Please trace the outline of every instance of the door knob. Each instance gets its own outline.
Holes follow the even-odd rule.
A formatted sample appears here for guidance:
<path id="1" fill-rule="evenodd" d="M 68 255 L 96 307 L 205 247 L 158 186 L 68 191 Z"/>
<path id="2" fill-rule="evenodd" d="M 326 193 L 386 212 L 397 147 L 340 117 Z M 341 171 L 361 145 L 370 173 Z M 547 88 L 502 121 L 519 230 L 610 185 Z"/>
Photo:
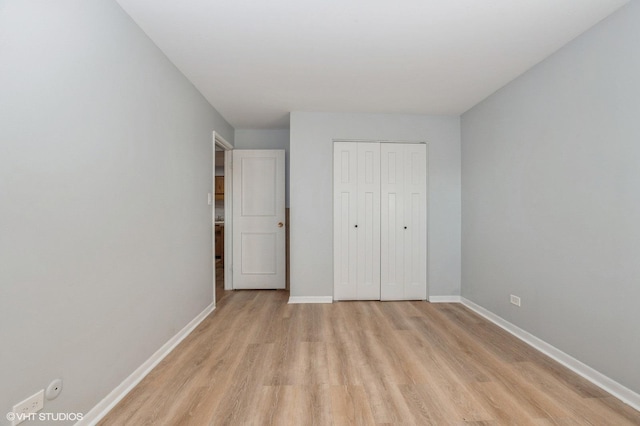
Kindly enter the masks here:
<path id="1" fill-rule="evenodd" d="M 282 228 L 284 226 L 283 222 L 279 222 L 278 225 L 279 228 Z"/>

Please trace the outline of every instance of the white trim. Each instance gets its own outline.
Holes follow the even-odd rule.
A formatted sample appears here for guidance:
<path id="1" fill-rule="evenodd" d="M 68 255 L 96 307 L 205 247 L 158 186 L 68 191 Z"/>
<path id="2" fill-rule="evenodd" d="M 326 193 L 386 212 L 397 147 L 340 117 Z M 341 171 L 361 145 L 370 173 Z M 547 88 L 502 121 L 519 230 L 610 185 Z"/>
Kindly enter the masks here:
<path id="1" fill-rule="evenodd" d="M 224 168 L 225 184 L 224 210 L 225 214 L 224 241 L 224 290 L 233 290 L 233 272 L 232 268 L 233 258 L 233 194 L 232 190 L 233 186 L 233 173 L 232 150 L 230 149 L 225 151 L 225 164 Z"/>
<path id="2" fill-rule="evenodd" d="M 448 296 L 429 296 L 428 301 L 431 303 L 461 303 L 462 298 L 460 297 L 462 296 L 454 295 L 450 295 Z"/>
<path id="3" fill-rule="evenodd" d="M 353 139 L 337 138 L 333 138 L 332 141 L 333 143 L 337 142 L 360 143 L 373 143 L 371 142 L 380 143 L 387 143 L 410 144 L 428 144 L 427 140 L 407 140 L 395 139 L 391 140 L 375 139 L 377 138 L 371 139 Z"/>
<path id="4" fill-rule="evenodd" d="M 216 309 L 213 303 L 208 306 L 182 329 L 168 341 L 119 385 L 114 389 L 103 399 L 88 412 L 75 426 L 94 426 L 121 400 L 158 364 L 185 338 L 212 312 Z"/>
<path id="5" fill-rule="evenodd" d="M 225 150 L 230 150 L 234 149 L 233 145 L 227 141 L 218 133 L 214 131 L 213 132 L 213 136 L 214 146 L 217 145 L 224 149 Z"/>
<path id="6" fill-rule="evenodd" d="M 233 145 L 227 141 L 218 133 L 214 131 L 212 132 L 213 140 L 212 152 L 213 157 L 212 198 L 212 230 L 212 241 L 213 283 L 213 294 L 214 306 L 216 302 L 216 294 L 215 241 L 215 179 L 216 175 L 215 170 L 215 165 L 216 147 L 222 148 L 225 153 L 224 171 L 225 179 L 225 197 L 224 204 L 225 218 L 224 237 L 225 241 L 224 246 L 225 255 L 224 278 L 224 287 L 226 291 L 232 289 L 232 277 L 231 273 L 232 257 L 231 243 L 232 217 L 231 204 L 230 200 L 232 195 L 231 191 L 230 158 L 229 152 L 234 149 Z"/>
<path id="7" fill-rule="evenodd" d="M 462 304 L 505 330 L 513 335 L 571 370 L 614 396 L 635 409 L 640 411 L 640 395 L 569 355 L 535 336 L 509 322 L 488 310 L 463 297 Z"/>
<path id="8" fill-rule="evenodd" d="M 306 296 L 298 297 L 290 296 L 288 303 L 291 304 L 305 304 L 328 303 L 333 303 L 333 296 Z"/>

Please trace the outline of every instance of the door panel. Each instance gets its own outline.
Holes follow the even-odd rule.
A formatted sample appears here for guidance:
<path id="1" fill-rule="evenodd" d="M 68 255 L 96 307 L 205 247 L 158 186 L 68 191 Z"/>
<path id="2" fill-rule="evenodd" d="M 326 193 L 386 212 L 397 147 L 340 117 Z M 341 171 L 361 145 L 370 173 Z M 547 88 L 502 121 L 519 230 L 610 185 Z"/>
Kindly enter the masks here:
<path id="1" fill-rule="evenodd" d="M 356 281 L 357 277 L 357 231 L 355 227 L 357 220 L 357 147 L 353 144 L 335 142 L 334 147 L 334 299 L 339 300 L 356 299 L 357 295 Z"/>
<path id="2" fill-rule="evenodd" d="M 378 143 L 356 143 L 358 156 L 357 185 L 358 202 L 356 215 L 358 228 L 354 228 L 357 234 L 357 283 L 356 296 L 357 300 L 380 300 L 380 213 L 380 148 Z"/>
<path id="3" fill-rule="evenodd" d="M 241 270 L 242 274 L 264 274 L 275 275 L 277 272 L 277 257 L 276 253 L 277 247 L 277 233 L 256 233 L 247 232 L 241 234 Z"/>
<path id="4" fill-rule="evenodd" d="M 426 244 L 426 144 L 366 143 L 335 142 L 334 147 L 334 300 L 423 300 L 427 298 L 426 279 L 427 256 Z"/>
<path id="5" fill-rule="evenodd" d="M 357 143 L 335 142 L 334 147 L 334 300 L 376 300 L 380 298 L 379 271 L 380 248 L 379 237 L 379 205 L 380 199 L 379 178 L 379 146 L 375 143 Z"/>
<path id="6" fill-rule="evenodd" d="M 425 300 L 427 296 L 426 277 L 427 261 L 426 240 L 427 242 L 426 227 L 426 144 L 405 144 L 404 148 L 405 152 L 405 216 L 404 220 L 406 228 L 404 246 L 404 275 L 405 279 L 403 299 L 410 300 L 414 299 Z"/>
<path id="7" fill-rule="evenodd" d="M 381 300 L 426 300 L 426 144 L 403 144 L 381 143 L 382 164 L 381 207 L 381 244 L 382 252 L 381 275 Z"/>
<path id="8" fill-rule="evenodd" d="M 241 209 L 241 213 L 244 217 L 257 216 L 275 216 L 276 212 L 277 175 L 276 158 L 270 157 L 265 158 L 260 157 L 256 158 L 241 158 L 240 164 L 241 176 L 241 190 L 240 195 Z"/>
<path id="9" fill-rule="evenodd" d="M 417 299 L 422 300 L 426 299 L 426 235 L 423 233 L 422 220 L 424 200 L 421 193 L 415 193 L 407 194 L 407 207 L 405 239 L 404 255 L 404 279 L 405 277 L 404 299 Z"/>
<path id="10" fill-rule="evenodd" d="M 404 240 L 404 185 L 403 152 L 402 145 L 389 143 L 381 145 L 381 239 L 381 300 L 398 300 L 403 298 L 404 266 L 403 260 L 405 247 Z"/>
<path id="11" fill-rule="evenodd" d="M 285 245 L 284 164 L 284 150 L 233 150 L 233 179 L 233 289 L 272 289 L 285 288 Z"/>

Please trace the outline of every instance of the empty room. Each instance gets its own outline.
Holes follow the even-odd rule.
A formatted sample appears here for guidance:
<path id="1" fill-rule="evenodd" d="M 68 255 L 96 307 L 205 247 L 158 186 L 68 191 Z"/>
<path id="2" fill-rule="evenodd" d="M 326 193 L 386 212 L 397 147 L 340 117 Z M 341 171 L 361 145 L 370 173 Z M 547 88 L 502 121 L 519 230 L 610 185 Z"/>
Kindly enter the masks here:
<path id="1" fill-rule="evenodd" d="M 0 425 L 81 425 L 640 425 L 640 143 L 640 4 L 633 0 L 562 0 L 290 1 L 0 0 L 0 341 Z"/>

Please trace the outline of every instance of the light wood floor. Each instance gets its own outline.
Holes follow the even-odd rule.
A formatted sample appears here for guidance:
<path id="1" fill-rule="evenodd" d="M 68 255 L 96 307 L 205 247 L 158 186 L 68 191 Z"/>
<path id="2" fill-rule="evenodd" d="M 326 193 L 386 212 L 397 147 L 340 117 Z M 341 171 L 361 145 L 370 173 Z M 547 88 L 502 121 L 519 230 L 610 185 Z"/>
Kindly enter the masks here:
<path id="1" fill-rule="evenodd" d="M 287 305 L 288 291 L 237 291 L 225 296 L 214 312 L 108 414 L 101 425 L 358 425 L 455 425 L 464 424 L 487 425 L 640 425 L 640 414 L 613 397 L 458 304 L 432 304 L 424 302 L 344 302 L 321 305 Z"/>

